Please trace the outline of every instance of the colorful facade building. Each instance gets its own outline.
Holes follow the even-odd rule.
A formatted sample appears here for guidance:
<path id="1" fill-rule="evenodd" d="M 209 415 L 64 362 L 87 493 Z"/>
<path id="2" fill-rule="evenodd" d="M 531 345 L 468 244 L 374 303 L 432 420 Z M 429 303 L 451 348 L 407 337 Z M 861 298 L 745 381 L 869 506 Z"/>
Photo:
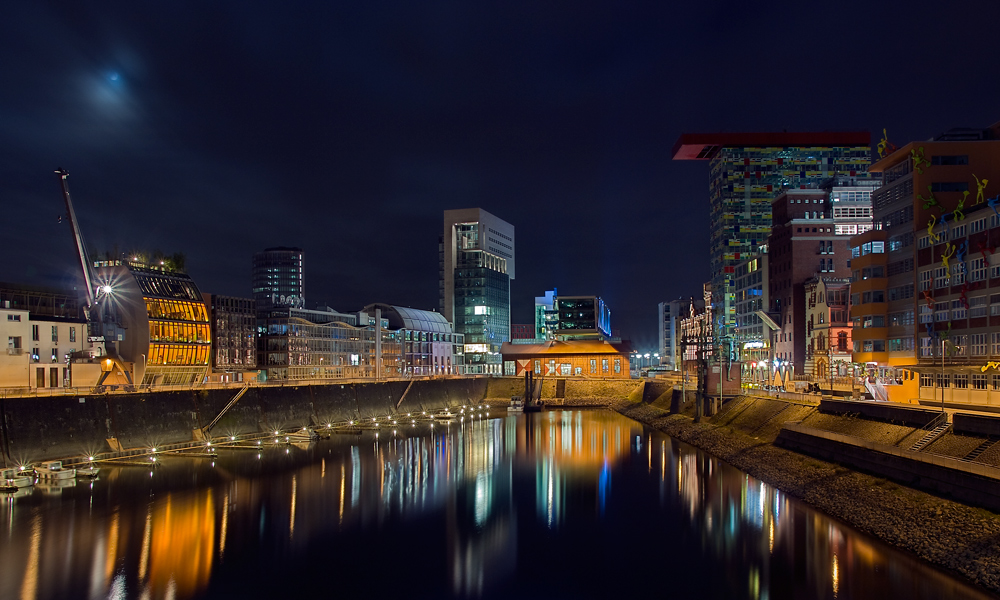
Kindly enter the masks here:
<path id="1" fill-rule="evenodd" d="M 762 245 L 766 244 L 772 228 L 772 199 L 784 190 L 813 185 L 839 175 L 863 179 L 871 162 L 870 137 L 869 132 L 826 132 L 822 133 L 748 133 L 682 134 L 673 148 L 673 160 L 709 160 L 710 260 L 712 291 L 723 336 L 731 336 L 737 325 L 737 311 L 734 280 L 736 266 L 747 257 L 758 253 Z"/>
<path id="2" fill-rule="evenodd" d="M 895 370 L 889 360 L 888 343 L 888 333 L 890 325 L 897 331 L 913 331 L 913 311 L 899 311 L 891 317 L 888 312 L 888 285 L 887 272 L 888 258 L 885 232 L 879 227 L 851 238 L 851 283 L 852 361 L 855 366 L 855 375 L 874 375 L 889 381 L 889 374 Z M 913 351 L 912 338 L 907 341 L 903 336 L 895 351 Z M 908 364 L 910 360 L 904 358 L 900 364 Z"/>
<path id="3" fill-rule="evenodd" d="M 995 401 L 989 392 L 995 380 L 1000 391 L 1000 379 L 993 379 L 995 369 L 987 365 L 1000 360 L 1000 261 L 992 254 L 1000 244 L 1000 195 L 990 187 L 990 181 L 1000 181 L 1000 122 L 986 129 L 954 129 L 927 141 L 913 142 L 885 155 L 871 169 L 883 174 L 884 184 L 873 197 L 876 222 L 882 227 L 887 251 L 886 277 L 887 333 L 885 344 L 888 357 L 886 368 L 869 369 L 865 382 L 870 390 L 885 386 L 889 400 L 940 404 L 941 398 L 954 405 L 983 406 Z"/>

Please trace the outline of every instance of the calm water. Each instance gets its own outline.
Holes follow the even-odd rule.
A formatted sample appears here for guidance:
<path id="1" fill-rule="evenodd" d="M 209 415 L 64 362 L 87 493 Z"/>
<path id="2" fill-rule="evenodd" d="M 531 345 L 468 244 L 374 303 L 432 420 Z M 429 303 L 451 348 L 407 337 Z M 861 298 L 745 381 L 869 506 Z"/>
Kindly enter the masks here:
<path id="1" fill-rule="evenodd" d="M 645 592 L 672 598 L 982 598 L 991 597 L 812 510 L 719 461 L 615 413 L 600 411 L 556 411 L 433 427 L 422 425 L 379 434 L 343 435 L 309 445 L 253 450 L 222 450 L 215 461 L 171 457 L 153 472 L 140 467 L 107 468 L 98 480 L 60 489 L 39 490 L 0 502 L 0 598 L 274 598 L 318 594 L 325 596 L 549 598 L 620 597 Z"/>

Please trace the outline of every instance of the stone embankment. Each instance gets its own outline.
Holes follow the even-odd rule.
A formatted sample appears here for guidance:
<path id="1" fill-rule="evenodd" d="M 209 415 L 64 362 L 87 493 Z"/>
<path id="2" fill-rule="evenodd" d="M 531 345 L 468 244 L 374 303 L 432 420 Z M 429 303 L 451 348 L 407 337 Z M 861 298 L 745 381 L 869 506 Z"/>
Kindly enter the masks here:
<path id="1" fill-rule="evenodd" d="M 728 402 L 719 415 L 694 424 L 692 403 L 683 404 L 681 414 L 670 414 L 670 404 L 661 398 L 653 402 L 633 398 L 616 403 L 613 408 L 622 414 L 649 425 L 677 439 L 695 446 L 857 528 L 937 565 L 957 573 L 994 592 L 1000 591 L 1000 516 L 988 511 L 964 505 L 832 463 L 819 460 L 773 445 L 784 422 L 804 421 L 816 425 L 829 420 L 828 427 L 849 431 L 853 435 L 879 435 L 896 442 L 911 435 L 904 426 L 824 415 L 818 413 L 818 402 L 739 398 Z"/>

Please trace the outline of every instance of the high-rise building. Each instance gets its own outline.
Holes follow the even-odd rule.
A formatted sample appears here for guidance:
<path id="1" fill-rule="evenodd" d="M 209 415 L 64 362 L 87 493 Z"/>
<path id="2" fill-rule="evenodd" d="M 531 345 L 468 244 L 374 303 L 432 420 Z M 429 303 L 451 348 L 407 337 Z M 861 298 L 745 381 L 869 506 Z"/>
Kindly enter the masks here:
<path id="1" fill-rule="evenodd" d="M 680 330 L 680 320 L 689 314 L 687 310 L 689 302 L 679 299 L 668 302 L 662 302 L 658 304 L 658 347 L 660 358 L 659 363 L 669 369 L 676 370 L 681 370 L 678 342 Z"/>
<path id="2" fill-rule="evenodd" d="M 453 324 L 455 333 L 464 335 L 466 372 L 470 374 L 503 374 L 503 365 L 500 350 L 502 343 L 510 339 L 510 281 L 515 278 L 515 259 L 514 226 L 479 208 L 445 210 L 443 233 L 439 241 L 440 311 Z"/>
<path id="3" fill-rule="evenodd" d="M 783 190 L 814 184 L 836 175 L 846 175 L 860 179 L 865 177 L 871 160 L 870 134 L 866 132 L 784 133 L 747 133 L 683 134 L 673 148 L 673 160 L 709 160 L 710 256 L 711 284 L 717 324 L 723 336 L 732 336 L 736 322 L 736 303 L 733 282 L 736 266 L 746 257 L 757 253 L 761 245 L 766 243 L 772 227 L 771 200 Z"/>
<path id="4" fill-rule="evenodd" d="M 554 339 L 554 334 L 558 321 L 558 316 L 554 302 L 558 290 L 554 289 L 545 292 L 543 296 L 535 297 L 535 305 L 534 338 L 540 340 L 550 340 Z"/>
<path id="5" fill-rule="evenodd" d="M 304 289 L 303 252 L 301 248 L 275 247 L 254 254 L 252 266 L 252 285 L 253 295 L 258 311 L 265 311 L 275 308 L 305 308 Z"/>

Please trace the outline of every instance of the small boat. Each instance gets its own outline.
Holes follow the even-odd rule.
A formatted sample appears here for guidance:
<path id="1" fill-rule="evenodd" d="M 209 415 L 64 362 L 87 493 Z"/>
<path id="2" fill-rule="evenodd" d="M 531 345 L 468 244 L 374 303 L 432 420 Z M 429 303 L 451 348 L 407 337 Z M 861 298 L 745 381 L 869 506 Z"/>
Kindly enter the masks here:
<path id="1" fill-rule="evenodd" d="M 77 478 L 96 478 L 101 468 L 95 467 L 91 464 L 90 466 L 84 467 L 78 467 L 75 469 Z"/>
<path id="2" fill-rule="evenodd" d="M 34 483 L 34 472 L 30 470 L 20 470 L 13 468 L 8 468 L 0 470 L 0 487 L 5 491 L 15 491 L 21 488 L 31 487 Z"/>
<path id="3" fill-rule="evenodd" d="M 508 412 L 524 412 L 524 401 L 522 397 L 518 396 L 519 397 L 512 397 L 510 405 L 507 408 Z"/>
<path id="4" fill-rule="evenodd" d="M 50 481 L 67 480 L 76 478 L 76 469 L 68 468 L 63 468 L 62 461 L 48 461 L 41 463 L 35 470 L 39 480 Z"/>

